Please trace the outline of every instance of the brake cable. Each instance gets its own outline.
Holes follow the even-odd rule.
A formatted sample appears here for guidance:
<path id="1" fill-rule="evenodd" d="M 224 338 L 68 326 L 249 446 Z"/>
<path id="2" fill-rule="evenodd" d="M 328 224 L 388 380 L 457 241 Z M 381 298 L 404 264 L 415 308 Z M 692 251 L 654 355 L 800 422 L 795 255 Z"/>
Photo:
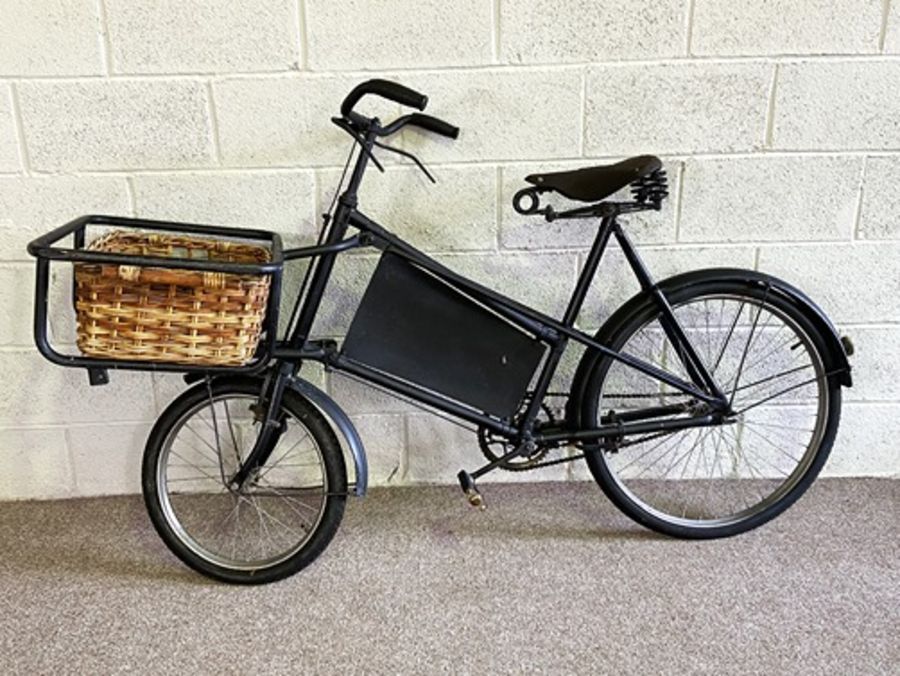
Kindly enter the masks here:
<path id="1" fill-rule="evenodd" d="M 379 170 L 384 173 L 384 168 L 369 148 L 367 148 L 364 140 L 361 135 L 345 118 L 335 117 L 330 119 L 334 124 L 345 131 L 352 136 L 361 149 L 372 161 Z"/>
<path id="2" fill-rule="evenodd" d="M 322 225 L 319 229 L 316 246 L 321 246 L 324 241 L 326 232 L 333 215 L 334 208 L 345 181 L 351 163 L 354 155 L 356 144 L 351 146 L 346 160 L 334 195 L 326 213 L 322 214 Z M 311 278 L 312 271 L 315 266 L 315 261 L 310 261 L 305 270 L 299 289 L 296 302 L 287 325 L 288 329 L 288 335 L 290 335 L 299 317 L 300 310 L 303 304 L 301 300 L 304 296 Z"/>

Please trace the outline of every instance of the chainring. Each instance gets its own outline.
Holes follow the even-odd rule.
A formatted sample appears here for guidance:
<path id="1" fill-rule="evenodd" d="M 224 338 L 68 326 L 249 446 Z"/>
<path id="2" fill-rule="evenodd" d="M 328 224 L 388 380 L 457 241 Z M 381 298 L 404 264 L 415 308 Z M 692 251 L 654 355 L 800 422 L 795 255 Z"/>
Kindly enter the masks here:
<path id="1" fill-rule="evenodd" d="M 514 446 L 508 440 L 493 433 L 487 428 L 480 426 L 477 431 L 479 447 L 484 457 L 493 462 L 512 450 Z M 530 454 L 505 461 L 497 466 L 508 471 L 527 471 L 539 465 L 553 447 L 547 446 L 538 446 Z M 555 423 L 556 419 L 551 410 L 546 404 L 542 404 L 541 409 L 547 418 L 546 423 L 551 424 Z"/>

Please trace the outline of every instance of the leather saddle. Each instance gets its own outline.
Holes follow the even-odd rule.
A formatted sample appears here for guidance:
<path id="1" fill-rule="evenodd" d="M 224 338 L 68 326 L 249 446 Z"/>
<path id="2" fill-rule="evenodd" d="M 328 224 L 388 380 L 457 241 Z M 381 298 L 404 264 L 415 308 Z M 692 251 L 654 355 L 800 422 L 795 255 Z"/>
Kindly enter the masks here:
<path id="1" fill-rule="evenodd" d="M 601 200 L 633 182 L 661 170 L 662 164 L 657 156 L 644 155 L 633 157 L 614 164 L 602 165 L 574 170 L 540 174 L 532 174 L 524 178 L 527 182 L 539 188 L 554 191 L 570 199 L 585 202 L 595 202 Z"/>

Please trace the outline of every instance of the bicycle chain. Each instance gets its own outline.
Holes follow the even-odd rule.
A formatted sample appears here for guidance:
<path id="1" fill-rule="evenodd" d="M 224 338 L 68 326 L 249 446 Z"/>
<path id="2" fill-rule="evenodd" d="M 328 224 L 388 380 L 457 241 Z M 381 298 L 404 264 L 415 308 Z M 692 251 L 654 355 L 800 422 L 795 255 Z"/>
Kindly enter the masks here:
<path id="1" fill-rule="evenodd" d="M 500 464 L 499 468 L 512 472 L 522 472 L 577 460 L 584 457 L 584 453 L 576 456 L 555 459 L 543 462 L 540 461 L 551 451 L 565 446 L 548 447 L 540 448 L 534 453 L 522 459 L 514 459 Z M 511 449 L 512 445 L 507 441 L 499 437 L 494 437 L 490 431 L 480 425 L 477 431 L 479 447 L 484 457 L 492 463 Z M 616 450 L 673 434 L 675 431 L 665 431 L 647 435 L 631 441 L 619 441 L 616 445 Z M 612 393 L 604 396 L 611 399 L 632 399 L 657 397 L 661 393 Z M 548 422 L 555 423 L 556 419 L 551 408 L 542 403 L 542 409 L 549 418 Z M 504 451 L 498 455 L 489 448 L 490 444 L 499 444 Z M 544 397 L 569 397 L 568 393 L 547 393 Z M 577 446 L 583 449 L 583 445 Z"/>

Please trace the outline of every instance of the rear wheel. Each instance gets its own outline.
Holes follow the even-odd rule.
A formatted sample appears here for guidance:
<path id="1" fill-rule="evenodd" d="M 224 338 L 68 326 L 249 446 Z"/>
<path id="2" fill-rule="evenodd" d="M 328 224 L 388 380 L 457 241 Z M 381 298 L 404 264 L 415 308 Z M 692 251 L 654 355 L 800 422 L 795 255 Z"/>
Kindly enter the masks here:
<path id="1" fill-rule="evenodd" d="M 734 415 L 724 424 L 665 433 L 638 435 L 588 448 L 585 456 L 591 472 L 609 498 L 625 513 L 648 528 L 677 537 L 706 538 L 729 536 L 752 529 L 780 514 L 810 486 L 828 457 L 838 426 L 841 401 L 840 384 L 825 371 L 826 341 L 802 308 L 755 282 L 708 279 L 666 293 L 676 316 L 702 361 L 733 404 Z M 597 361 L 587 381 L 581 405 L 583 427 L 591 427 L 643 408 L 672 405 L 671 419 L 704 415 L 704 405 L 675 389 L 605 356 Z M 662 328 L 658 308 L 649 300 L 603 337 L 609 345 L 691 381 Z"/>
<path id="2" fill-rule="evenodd" d="M 201 573 L 226 582 L 256 584 L 275 581 L 302 570 L 323 551 L 336 532 L 343 514 L 347 488 L 346 470 L 340 446 L 331 428 L 314 406 L 291 390 L 285 390 L 280 418 L 281 433 L 268 461 L 253 473 L 242 489 L 234 488 L 229 481 L 253 448 L 260 426 L 257 404 L 261 380 L 235 379 L 201 383 L 180 396 L 165 410 L 151 432 L 143 460 L 143 494 L 151 520 L 165 543 L 183 562 Z"/>

